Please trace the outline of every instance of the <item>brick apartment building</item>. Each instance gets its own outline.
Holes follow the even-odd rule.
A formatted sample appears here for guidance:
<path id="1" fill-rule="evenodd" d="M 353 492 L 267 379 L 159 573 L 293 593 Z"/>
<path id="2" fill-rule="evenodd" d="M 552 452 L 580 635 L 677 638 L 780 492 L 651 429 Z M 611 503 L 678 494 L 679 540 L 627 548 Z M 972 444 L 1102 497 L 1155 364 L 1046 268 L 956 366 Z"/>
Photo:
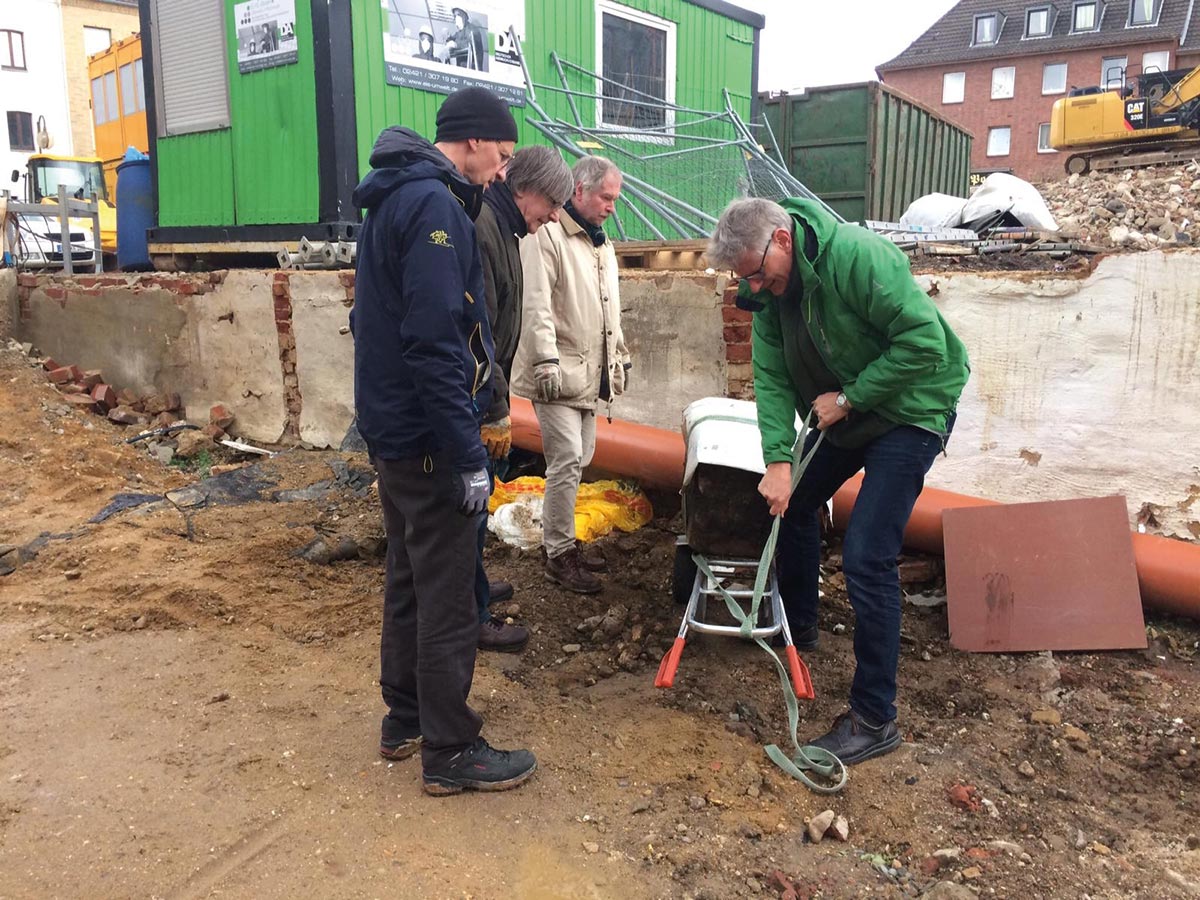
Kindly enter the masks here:
<path id="1" fill-rule="evenodd" d="M 1200 0 L 962 0 L 897 57 L 876 67 L 880 79 L 914 97 L 974 133 L 973 172 L 1007 171 L 1034 182 L 1063 176 L 1063 155 L 1049 148 L 1049 122 L 1053 103 L 1073 88 L 1106 85 L 1114 87 L 1143 72 L 1189 68 L 1200 63 Z"/>

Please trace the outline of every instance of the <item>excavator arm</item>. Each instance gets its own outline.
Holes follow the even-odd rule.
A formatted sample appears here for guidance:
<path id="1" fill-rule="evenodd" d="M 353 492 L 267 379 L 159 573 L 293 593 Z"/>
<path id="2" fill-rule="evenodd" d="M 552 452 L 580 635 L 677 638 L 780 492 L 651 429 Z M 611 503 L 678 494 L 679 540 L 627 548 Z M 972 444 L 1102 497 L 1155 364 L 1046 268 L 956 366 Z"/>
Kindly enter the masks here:
<path id="1" fill-rule="evenodd" d="M 1167 90 L 1154 104 L 1152 109 L 1154 115 L 1163 115 L 1188 104 L 1200 97 L 1200 66 L 1197 66 L 1182 79 Z"/>

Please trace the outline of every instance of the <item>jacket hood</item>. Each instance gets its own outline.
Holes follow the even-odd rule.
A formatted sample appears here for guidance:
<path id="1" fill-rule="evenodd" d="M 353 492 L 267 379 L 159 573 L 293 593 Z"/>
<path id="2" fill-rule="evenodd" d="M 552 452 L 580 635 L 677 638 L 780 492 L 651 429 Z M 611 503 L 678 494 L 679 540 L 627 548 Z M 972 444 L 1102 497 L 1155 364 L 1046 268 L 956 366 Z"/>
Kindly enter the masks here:
<path id="1" fill-rule="evenodd" d="M 481 187 L 465 180 L 447 157 L 425 138 L 408 128 L 396 126 L 384 129 L 377 139 L 369 160 L 372 170 L 363 178 L 354 191 L 353 200 L 357 208 L 370 210 L 379 206 L 395 189 L 409 182 L 426 179 L 437 180 L 446 184 L 463 205 L 472 220 L 478 213 L 483 192 Z"/>
<path id="2" fill-rule="evenodd" d="M 527 224 L 508 186 L 503 182 L 496 181 L 484 192 L 483 200 L 493 211 L 499 223 L 519 238 L 525 237 L 528 232 Z"/>

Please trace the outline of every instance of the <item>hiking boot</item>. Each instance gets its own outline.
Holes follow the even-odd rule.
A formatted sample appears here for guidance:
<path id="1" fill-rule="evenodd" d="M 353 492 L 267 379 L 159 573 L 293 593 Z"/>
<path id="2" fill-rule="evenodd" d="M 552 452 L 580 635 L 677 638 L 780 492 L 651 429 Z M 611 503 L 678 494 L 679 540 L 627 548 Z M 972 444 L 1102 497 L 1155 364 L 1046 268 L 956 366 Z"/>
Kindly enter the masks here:
<path id="1" fill-rule="evenodd" d="M 534 755 L 527 750 L 501 751 L 493 748 L 480 736 L 472 745 L 436 768 L 423 770 L 423 789 L 428 794 L 438 796 L 457 794 L 465 790 L 502 791 L 517 787 L 535 773 L 537 765 Z"/>
<path id="2" fill-rule="evenodd" d="M 836 719 L 831 730 L 809 744 L 833 752 L 845 765 L 852 765 L 891 752 L 903 742 L 894 720 L 879 726 L 871 725 L 851 709 Z"/>
<path id="3" fill-rule="evenodd" d="M 495 603 L 510 601 L 514 595 L 514 589 L 511 583 L 504 581 L 489 581 L 489 603 Z"/>
<path id="4" fill-rule="evenodd" d="M 608 566 L 606 558 L 601 548 L 576 539 L 576 547 L 580 554 L 582 566 L 589 571 L 598 573 L 608 571 Z"/>
<path id="5" fill-rule="evenodd" d="M 484 651 L 507 652 L 520 652 L 528 642 L 529 636 L 529 630 L 522 626 L 507 624 L 503 618 L 493 616 L 479 626 L 478 649 Z"/>
<path id="6" fill-rule="evenodd" d="M 817 624 L 809 626 L 791 630 L 793 644 L 797 650 L 801 652 L 815 650 L 819 644 L 819 632 Z M 770 645 L 777 648 L 786 646 L 781 632 L 772 637 Z"/>
<path id="7" fill-rule="evenodd" d="M 379 751 L 381 757 L 390 761 L 398 761 L 406 759 L 415 754 L 420 747 L 423 739 L 421 735 L 403 740 L 398 743 L 391 743 L 381 740 Z"/>
<path id="8" fill-rule="evenodd" d="M 548 579 L 573 592 L 586 594 L 599 593 L 603 587 L 600 579 L 583 565 L 578 548 L 571 548 L 560 556 L 547 558 L 545 565 L 545 574 Z"/>

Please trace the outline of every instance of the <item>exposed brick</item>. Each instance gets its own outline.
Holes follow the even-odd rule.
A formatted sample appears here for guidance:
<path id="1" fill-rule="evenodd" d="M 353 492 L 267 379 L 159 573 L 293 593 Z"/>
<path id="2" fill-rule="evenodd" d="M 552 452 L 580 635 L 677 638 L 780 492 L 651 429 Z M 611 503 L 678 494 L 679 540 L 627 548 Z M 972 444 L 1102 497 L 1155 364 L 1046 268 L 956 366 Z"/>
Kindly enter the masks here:
<path id="1" fill-rule="evenodd" d="M 228 429 L 232 424 L 235 417 L 223 404 L 218 404 L 211 407 L 209 419 L 210 423 L 222 429 Z"/>
<path id="2" fill-rule="evenodd" d="M 77 370 L 71 365 L 66 367 L 59 367 L 50 371 L 48 377 L 51 382 L 58 385 L 64 385 L 76 380 L 77 374 Z"/>
<path id="3" fill-rule="evenodd" d="M 751 325 L 748 323 L 740 323 L 738 324 L 729 324 L 725 325 L 723 330 L 724 340 L 727 344 L 745 343 L 751 340 Z"/>
<path id="4" fill-rule="evenodd" d="M 44 296 L 48 299 L 61 301 L 66 299 L 66 289 L 61 287 L 46 287 L 43 291 Z"/>
<path id="5" fill-rule="evenodd" d="M 84 410 L 93 411 L 97 410 L 97 404 L 88 393 L 73 393 L 65 395 L 64 399 L 72 406 Z"/>
<path id="6" fill-rule="evenodd" d="M 723 322 L 727 324 L 750 323 L 753 319 L 753 314 L 748 311 L 729 306 L 722 307 L 722 316 Z"/>
<path id="7" fill-rule="evenodd" d="M 44 371 L 52 371 L 60 368 L 59 364 L 51 357 L 45 357 L 41 364 Z"/>
<path id="8" fill-rule="evenodd" d="M 38 276 L 30 273 L 22 273 L 18 275 L 18 285 L 25 287 L 32 288 L 38 286 Z"/>
<path id="9" fill-rule="evenodd" d="M 278 298 L 286 297 L 288 293 L 288 285 L 277 281 L 274 283 L 272 288 L 274 296 Z"/>
<path id="10" fill-rule="evenodd" d="M 140 405 L 141 401 L 139 395 L 127 388 L 119 390 L 118 395 L 119 405 L 132 408 L 136 405 Z"/>
<path id="11" fill-rule="evenodd" d="M 82 373 L 80 381 L 81 384 L 90 390 L 103 381 L 101 370 L 87 370 Z"/>
<path id="12" fill-rule="evenodd" d="M 101 383 L 95 385 L 92 389 L 90 395 L 93 401 L 105 412 L 118 406 L 117 395 L 113 388 L 106 384 Z"/>
<path id="13" fill-rule="evenodd" d="M 285 272 L 275 272 L 273 280 L 277 283 L 282 282 L 286 284 L 289 280 L 289 275 Z"/>
<path id="14" fill-rule="evenodd" d="M 210 438 L 215 441 L 219 441 L 223 439 L 227 436 L 225 431 L 216 424 L 210 423 L 201 429 L 201 432 Z"/>
<path id="15" fill-rule="evenodd" d="M 739 379 L 745 381 L 753 381 L 753 367 L 751 362 L 730 362 L 726 368 L 727 376 L 730 380 Z"/>
<path id="16" fill-rule="evenodd" d="M 726 346 L 726 359 L 731 362 L 747 362 L 751 360 L 751 345 L 748 343 L 730 344 Z"/>
<path id="17" fill-rule="evenodd" d="M 352 272 L 340 272 L 338 276 L 340 284 L 344 287 L 349 288 L 353 288 L 355 284 L 355 273 L 351 271 Z"/>

